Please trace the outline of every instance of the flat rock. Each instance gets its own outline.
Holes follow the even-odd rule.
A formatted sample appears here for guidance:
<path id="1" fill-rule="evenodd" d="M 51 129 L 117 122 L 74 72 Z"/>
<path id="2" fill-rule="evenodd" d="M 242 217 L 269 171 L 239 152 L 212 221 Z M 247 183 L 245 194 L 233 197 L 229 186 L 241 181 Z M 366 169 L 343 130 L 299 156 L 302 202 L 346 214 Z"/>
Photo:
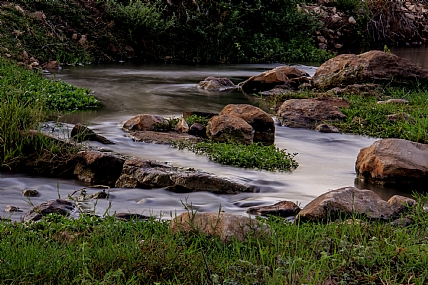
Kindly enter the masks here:
<path id="1" fill-rule="evenodd" d="M 299 206 L 295 203 L 290 201 L 280 201 L 280 202 L 273 204 L 275 205 L 264 206 L 250 207 L 247 211 L 247 213 L 255 215 L 268 216 L 270 215 L 284 217 L 288 217 L 297 215 L 300 211 L 301 210 Z"/>
<path id="2" fill-rule="evenodd" d="M 268 226 L 262 224 L 256 220 L 248 217 L 221 212 L 212 212 L 202 213 L 198 212 L 194 213 L 185 212 L 171 221 L 170 228 L 171 232 L 194 232 L 194 231 L 202 233 L 208 236 L 215 236 L 226 242 L 234 240 L 247 241 L 249 236 L 254 237 L 264 236 L 270 234 L 270 230 Z"/>
<path id="3" fill-rule="evenodd" d="M 190 134 L 178 132 L 166 132 L 144 131 L 140 131 L 136 132 L 131 132 L 125 136 L 132 138 L 134 141 L 139 142 L 151 143 L 160 144 L 171 144 L 171 142 L 187 141 L 192 142 L 199 142 L 203 140 L 201 138 Z"/>
<path id="4" fill-rule="evenodd" d="M 166 123 L 166 120 L 162 116 L 146 114 L 140 114 L 136 116 L 135 116 L 124 123 L 123 128 L 123 130 L 128 131 L 145 131 L 154 130 L 156 125 L 159 124 Z"/>
<path id="5" fill-rule="evenodd" d="M 358 155 L 356 163 L 356 170 L 357 176 L 361 179 L 380 184 L 391 183 L 400 183 L 423 184 L 428 182 L 428 145 L 409 141 L 402 139 L 383 139 L 375 142 L 369 147 L 361 149 Z"/>
<path id="6" fill-rule="evenodd" d="M 325 221 L 348 217 L 355 214 L 363 216 L 369 219 L 378 220 L 389 220 L 394 216 L 394 212 L 388 203 L 380 198 L 377 194 L 370 190 L 360 190 L 354 187 L 345 187 L 339 189 L 333 190 L 323 194 L 312 201 L 301 210 L 298 216 L 301 220 L 320 221 Z"/>

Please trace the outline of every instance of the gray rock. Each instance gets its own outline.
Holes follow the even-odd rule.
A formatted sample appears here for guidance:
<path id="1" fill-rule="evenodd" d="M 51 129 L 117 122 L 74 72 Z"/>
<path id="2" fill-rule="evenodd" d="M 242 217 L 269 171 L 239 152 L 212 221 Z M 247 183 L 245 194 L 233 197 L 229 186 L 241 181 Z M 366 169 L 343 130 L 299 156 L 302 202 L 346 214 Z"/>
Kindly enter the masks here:
<path id="1" fill-rule="evenodd" d="M 316 126 L 315 130 L 316 130 L 323 133 L 338 133 L 340 132 L 338 128 L 334 126 L 327 124 L 320 124 Z"/>
<path id="2" fill-rule="evenodd" d="M 22 212 L 22 210 L 18 207 L 10 205 L 7 205 L 5 209 L 5 212 Z"/>
<path id="3" fill-rule="evenodd" d="M 394 216 L 398 217 L 399 216 L 408 212 L 409 210 L 417 205 L 417 201 L 411 198 L 398 195 L 393 195 L 387 202 L 390 206 L 394 213 Z"/>
<path id="4" fill-rule="evenodd" d="M 85 126 L 81 124 L 76 124 L 73 128 L 71 132 L 71 137 L 75 139 L 77 142 L 81 142 L 86 140 L 97 141 L 104 144 L 114 144 L 113 142 L 102 136 L 97 134 L 92 130 Z"/>
<path id="5" fill-rule="evenodd" d="M 22 191 L 22 195 L 28 197 L 36 197 L 40 196 L 40 195 L 39 191 L 38 191 L 34 189 L 27 189 Z"/>
<path id="6" fill-rule="evenodd" d="M 25 214 L 23 218 L 23 222 L 37 221 L 41 220 L 43 216 L 53 213 L 59 214 L 64 216 L 68 216 L 73 212 L 75 208 L 72 202 L 60 199 L 52 200 L 46 202 L 34 207 L 34 208 Z"/>
<path id="7" fill-rule="evenodd" d="M 238 88 L 238 86 L 234 84 L 233 83 L 230 79 L 226 78 L 218 78 L 210 76 L 211 77 L 207 77 L 204 81 L 198 82 L 200 83 L 196 86 L 200 89 L 211 91 L 224 91 Z"/>

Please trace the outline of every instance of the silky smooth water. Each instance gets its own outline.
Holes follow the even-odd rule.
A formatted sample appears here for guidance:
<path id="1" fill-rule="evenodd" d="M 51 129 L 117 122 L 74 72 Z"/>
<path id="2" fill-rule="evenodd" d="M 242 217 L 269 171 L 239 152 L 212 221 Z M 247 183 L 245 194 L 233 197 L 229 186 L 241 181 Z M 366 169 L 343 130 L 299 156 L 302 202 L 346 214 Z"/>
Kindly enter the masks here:
<path id="1" fill-rule="evenodd" d="M 120 126 L 126 120 L 136 115 L 145 113 L 161 115 L 166 117 L 181 116 L 183 111 L 195 111 L 218 112 L 227 104 L 259 104 L 258 98 L 237 90 L 226 92 L 208 92 L 195 88 L 198 82 L 209 76 L 226 77 L 237 83 L 251 76 L 273 68 L 280 64 L 250 65 L 232 65 L 202 66 L 165 64 L 155 65 L 136 65 L 128 63 L 117 63 L 105 65 L 89 65 L 77 67 L 65 67 L 55 75 L 46 75 L 80 86 L 91 88 L 96 96 L 102 103 L 103 107 L 96 111 L 75 113 L 59 119 L 64 122 L 63 129 L 69 131 L 75 123 L 83 123 L 96 132 L 115 142 L 114 145 L 91 144 L 123 154 L 145 159 L 152 159 L 169 163 L 174 166 L 191 167 L 249 184 L 258 189 L 253 193 L 245 193 L 234 195 L 216 195 L 204 192 L 178 194 L 162 189 L 147 190 L 114 188 L 110 190 L 110 199 L 87 203 L 86 207 L 94 210 L 96 214 L 123 212 L 162 216 L 167 218 L 185 211 L 185 204 L 201 211 L 223 211 L 244 214 L 249 206 L 272 204 L 282 200 L 291 200 L 303 206 L 324 192 L 346 186 L 354 186 L 375 190 L 384 200 L 395 194 L 409 195 L 409 192 L 371 185 L 364 185 L 355 178 L 355 162 L 360 149 L 371 145 L 377 139 L 347 134 L 326 134 L 311 130 L 287 128 L 277 125 L 275 141 L 276 146 L 297 154 L 298 168 L 292 172 L 268 172 L 221 165 L 210 161 L 205 157 L 164 145 L 136 142 L 125 136 Z M 93 193 L 99 190 L 86 187 L 83 183 L 71 180 L 35 177 L 19 174 L 0 173 L 0 216 L 18 220 L 33 206 L 59 197 L 64 198 L 85 187 L 87 192 Z M 23 197 L 21 192 L 26 189 L 37 189 L 42 195 L 29 199 Z M 3 211 L 8 204 L 19 207 L 24 211 L 12 214 Z M 312 75 L 316 71 L 316 67 L 298 66 Z"/>

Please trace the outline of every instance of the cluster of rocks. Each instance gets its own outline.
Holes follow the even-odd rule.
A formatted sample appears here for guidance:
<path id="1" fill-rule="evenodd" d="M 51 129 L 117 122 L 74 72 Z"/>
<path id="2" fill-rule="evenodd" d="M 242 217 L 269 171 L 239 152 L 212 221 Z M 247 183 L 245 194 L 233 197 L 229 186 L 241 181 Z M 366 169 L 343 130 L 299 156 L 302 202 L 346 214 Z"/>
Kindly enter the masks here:
<path id="1" fill-rule="evenodd" d="M 161 116 L 146 114 L 141 114 L 134 117 L 125 122 L 123 126 L 124 130 L 130 132 L 128 136 L 132 138 L 136 141 L 164 143 L 169 143 L 172 141 L 191 141 L 196 142 L 201 140 L 201 138 L 208 138 L 213 141 L 220 142 L 232 142 L 244 144 L 250 144 L 254 142 L 260 142 L 266 145 L 274 144 L 275 125 L 273 118 L 265 112 L 259 108 L 248 104 L 229 104 L 223 108 L 219 114 L 212 114 L 204 115 L 211 117 L 206 126 L 199 123 L 195 123 L 189 127 L 185 117 L 180 118 L 178 122 L 174 127 L 173 131 L 165 132 L 156 132 L 157 126 L 168 124 L 167 120 Z"/>

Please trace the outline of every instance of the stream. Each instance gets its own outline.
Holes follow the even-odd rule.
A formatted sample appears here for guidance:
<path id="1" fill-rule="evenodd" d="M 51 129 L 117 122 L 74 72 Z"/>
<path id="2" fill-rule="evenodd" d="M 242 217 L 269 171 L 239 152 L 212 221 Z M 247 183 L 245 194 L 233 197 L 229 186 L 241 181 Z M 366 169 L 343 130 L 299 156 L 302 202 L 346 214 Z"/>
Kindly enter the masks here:
<path id="1" fill-rule="evenodd" d="M 197 89 L 196 84 L 208 76 L 225 77 L 229 78 L 236 84 L 251 76 L 273 68 L 280 64 L 212 65 L 192 65 L 112 63 L 80 66 L 66 66 L 55 75 L 47 74 L 48 77 L 54 77 L 75 85 L 91 88 L 103 106 L 99 110 L 87 112 L 79 112 L 59 118 L 65 131 L 70 131 L 74 123 L 83 123 L 96 132 L 115 142 L 115 145 L 104 145 L 94 142 L 92 145 L 130 156 L 166 162 L 178 167 L 191 167 L 255 186 L 258 190 L 253 193 L 243 193 L 235 195 L 217 195 L 205 192 L 183 193 L 175 193 L 162 189 L 137 189 L 111 188 L 109 199 L 89 202 L 86 206 L 98 215 L 117 212 L 134 213 L 169 218 L 185 211 L 185 205 L 201 212 L 216 211 L 222 210 L 227 212 L 246 215 L 247 207 L 272 204 L 284 200 L 296 202 L 301 208 L 321 194 L 334 189 L 349 186 L 373 190 L 385 200 L 396 194 L 411 196 L 409 191 L 365 184 L 357 180 L 354 167 L 357 156 L 361 148 L 369 146 L 377 139 L 349 134 L 326 134 L 311 130 L 287 128 L 276 125 L 275 146 L 296 154 L 299 167 L 291 172 L 272 172 L 226 166 L 209 161 L 206 157 L 165 145 L 136 142 L 126 136 L 121 129 L 121 123 L 136 115 L 145 113 L 161 115 L 168 118 L 181 116 L 183 111 L 195 111 L 218 112 L 227 104 L 258 104 L 258 99 L 236 90 L 228 92 L 208 92 Z M 87 187 L 83 182 L 51 178 L 36 177 L 20 174 L 0 173 L 0 217 L 19 221 L 25 213 L 35 205 L 60 197 L 65 198 L 84 187 L 89 194 L 101 190 Z M 37 189 L 41 196 L 28 199 L 22 195 L 22 190 Z M 9 213 L 4 211 L 8 204 L 21 208 L 22 212 Z M 312 75 L 317 68 L 308 66 L 297 66 Z M 421 64 L 427 69 L 428 61 Z"/>

